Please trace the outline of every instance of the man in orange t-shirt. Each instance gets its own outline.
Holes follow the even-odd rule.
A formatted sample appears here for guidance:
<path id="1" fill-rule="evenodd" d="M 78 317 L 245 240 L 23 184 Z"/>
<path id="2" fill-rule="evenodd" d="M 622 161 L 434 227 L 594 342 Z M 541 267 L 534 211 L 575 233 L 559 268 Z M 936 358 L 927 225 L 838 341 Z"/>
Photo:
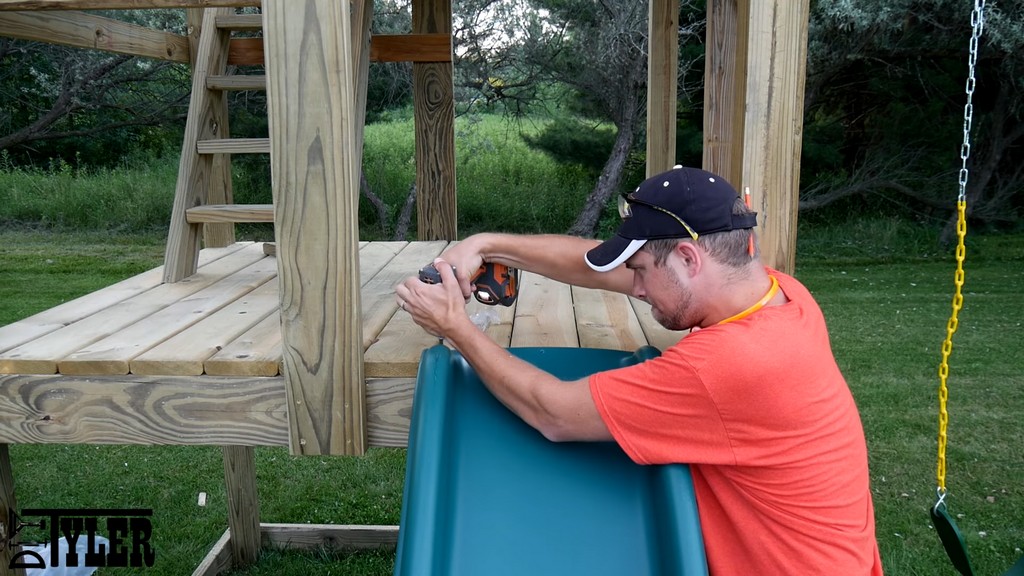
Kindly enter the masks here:
<path id="1" fill-rule="evenodd" d="M 881 575 L 882 569 L 876 542 L 864 434 L 854 400 L 834 360 L 823 316 L 808 291 L 796 279 L 760 265 L 754 239 L 755 216 L 724 179 L 699 169 L 677 167 L 649 179 L 619 201 L 623 223 L 614 237 L 602 243 L 576 237 L 485 234 L 469 237 L 435 261 L 443 283 L 429 286 L 412 277 L 395 288 L 400 307 L 429 332 L 445 338 L 466 358 L 491 392 L 512 411 L 553 441 L 615 440 L 637 464 L 688 463 L 691 467 L 709 567 L 712 574 L 808 574 Z M 484 261 L 498 262 L 573 284 L 628 293 L 651 304 L 653 317 L 667 328 L 692 332 L 653 360 L 566 383 L 504 352 L 469 321 L 464 302 L 473 291 L 466 271 L 477 270 Z"/>

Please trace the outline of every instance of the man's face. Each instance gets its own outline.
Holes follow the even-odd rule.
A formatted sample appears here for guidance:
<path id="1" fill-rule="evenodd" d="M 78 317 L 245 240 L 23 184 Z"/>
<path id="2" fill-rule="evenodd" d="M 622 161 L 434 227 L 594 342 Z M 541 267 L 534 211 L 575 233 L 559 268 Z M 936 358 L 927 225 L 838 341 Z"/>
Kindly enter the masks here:
<path id="1" fill-rule="evenodd" d="M 632 295 L 649 303 L 652 308 L 652 316 L 664 327 L 671 330 L 687 330 L 698 324 L 695 315 L 693 293 L 681 280 L 676 266 L 678 258 L 675 254 L 670 255 L 663 265 L 656 267 L 654 257 L 642 248 L 626 262 L 626 267 L 634 272 Z"/>

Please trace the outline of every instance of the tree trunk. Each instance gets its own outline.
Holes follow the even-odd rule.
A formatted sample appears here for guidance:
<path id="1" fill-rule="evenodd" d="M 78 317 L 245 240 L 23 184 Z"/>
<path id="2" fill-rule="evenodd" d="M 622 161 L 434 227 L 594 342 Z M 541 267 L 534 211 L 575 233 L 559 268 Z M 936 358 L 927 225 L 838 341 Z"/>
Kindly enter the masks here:
<path id="1" fill-rule="evenodd" d="M 609 157 L 604 166 L 596 184 L 588 196 L 580 213 L 568 233 L 572 235 L 587 237 L 592 237 L 603 210 L 611 196 L 618 192 L 627 159 L 634 142 L 635 122 L 632 118 L 618 128 L 618 134 Z"/>

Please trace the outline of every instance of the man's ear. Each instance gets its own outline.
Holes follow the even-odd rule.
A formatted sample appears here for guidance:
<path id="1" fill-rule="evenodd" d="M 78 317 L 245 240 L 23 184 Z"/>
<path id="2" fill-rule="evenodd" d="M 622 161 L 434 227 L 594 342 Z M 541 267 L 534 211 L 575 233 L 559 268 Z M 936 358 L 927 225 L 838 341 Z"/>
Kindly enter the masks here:
<path id="1" fill-rule="evenodd" d="M 686 240 L 677 242 L 674 252 L 685 269 L 690 276 L 694 276 L 699 272 L 703 265 L 703 255 L 701 251 L 695 243 Z"/>

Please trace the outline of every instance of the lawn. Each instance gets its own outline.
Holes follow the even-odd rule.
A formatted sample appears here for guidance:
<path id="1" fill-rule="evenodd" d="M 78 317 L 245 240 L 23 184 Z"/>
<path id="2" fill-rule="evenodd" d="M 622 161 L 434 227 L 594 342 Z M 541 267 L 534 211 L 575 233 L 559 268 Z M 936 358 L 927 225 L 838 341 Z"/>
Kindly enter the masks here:
<path id="1" fill-rule="evenodd" d="M 926 513 L 934 501 L 939 350 L 950 310 L 953 265 L 950 255 L 921 240 L 878 241 L 889 233 L 876 221 L 839 237 L 833 229 L 801 230 L 796 274 L 818 298 L 828 320 L 835 353 L 859 404 L 868 438 L 879 542 L 887 575 L 953 574 Z M 1019 472 L 1024 465 L 1020 442 L 1024 435 L 1024 379 L 1017 353 L 1024 315 L 1024 235 L 970 237 L 963 311 L 950 365 L 949 499 L 980 574 L 999 574 L 1021 555 L 1024 535 L 1024 487 Z M 114 446 L 14 445 L 11 450 L 18 507 L 152 507 L 156 563 L 145 574 L 190 574 L 226 527 L 222 463 L 218 448 Z M 163 241 L 159 234 L 123 235 L 20 230 L 0 232 L 0 326 L 156 265 L 162 259 Z M 266 522 L 396 524 L 399 518 L 404 464 L 403 450 L 375 449 L 362 457 L 292 457 L 283 449 L 260 448 L 256 450 L 261 519 Z M 391 574 L 393 559 L 391 552 L 332 553 L 326 551 L 308 554 L 266 552 L 258 565 L 235 575 Z M 109 568 L 100 574 L 129 573 Z"/>

